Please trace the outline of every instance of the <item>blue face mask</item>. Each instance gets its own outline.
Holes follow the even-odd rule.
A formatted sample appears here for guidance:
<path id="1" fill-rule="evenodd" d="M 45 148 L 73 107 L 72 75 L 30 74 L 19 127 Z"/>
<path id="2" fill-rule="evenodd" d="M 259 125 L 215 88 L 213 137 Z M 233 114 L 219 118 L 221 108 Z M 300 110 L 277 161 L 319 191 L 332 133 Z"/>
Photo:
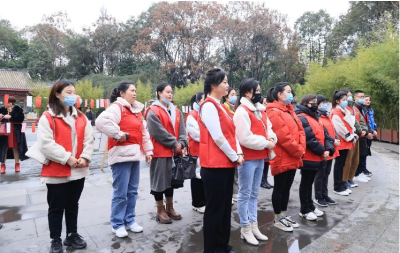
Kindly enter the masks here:
<path id="1" fill-rule="evenodd" d="M 200 107 L 198 103 L 196 102 L 194 102 L 193 105 L 194 110 L 199 111 Z"/>
<path id="2" fill-rule="evenodd" d="M 237 96 L 233 96 L 229 98 L 231 99 L 228 101 L 232 104 L 235 104 L 237 100 Z"/>
<path id="3" fill-rule="evenodd" d="M 322 103 L 320 109 L 322 111 L 327 111 L 328 107 L 328 103 Z"/>
<path id="4" fill-rule="evenodd" d="M 76 102 L 76 96 L 74 95 L 67 95 L 69 96 L 64 96 L 64 102 L 63 100 L 64 105 L 69 106 L 73 106 Z"/>
<path id="5" fill-rule="evenodd" d="M 365 100 L 363 99 L 358 99 L 358 103 L 362 105 L 364 104 Z"/>
<path id="6" fill-rule="evenodd" d="M 288 104 L 292 102 L 293 98 L 293 94 L 291 93 L 287 93 L 286 95 L 286 99 L 284 100 L 285 104 Z"/>
<path id="7" fill-rule="evenodd" d="M 348 103 L 348 101 L 342 101 L 340 105 L 342 107 L 340 108 L 344 108 L 343 109 L 347 107 Z"/>
<path id="8" fill-rule="evenodd" d="M 348 96 L 347 99 L 347 101 L 353 101 L 353 97 L 352 96 Z"/>
<path id="9" fill-rule="evenodd" d="M 161 101 L 168 105 L 170 104 L 170 101 L 168 99 L 164 98 L 163 97 Z"/>

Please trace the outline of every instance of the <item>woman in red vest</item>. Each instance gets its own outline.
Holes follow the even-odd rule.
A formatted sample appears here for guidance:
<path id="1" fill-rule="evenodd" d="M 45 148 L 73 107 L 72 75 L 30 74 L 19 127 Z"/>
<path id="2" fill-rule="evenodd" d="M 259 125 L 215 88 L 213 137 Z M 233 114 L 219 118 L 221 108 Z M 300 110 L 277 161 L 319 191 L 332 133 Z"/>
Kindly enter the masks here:
<path id="1" fill-rule="evenodd" d="M 276 139 L 276 135 L 272 130 L 272 126 L 265 112 L 266 108 L 261 103 L 261 89 L 258 81 L 253 78 L 244 80 L 239 87 L 239 97 L 238 106 L 233 119 L 236 129 L 236 135 L 241 147 L 246 160 L 243 165 L 238 167 L 239 182 L 238 211 L 240 222 L 242 226 L 241 233 L 241 238 L 246 240 L 249 244 L 258 245 L 258 240 L 267 241 L 268 237 L 262 234 L 258 228 L 257 215 L 257 200 L 264 168 L 264 160 L 270 157 L 270 151 L 275 147 Z"/>
<path id="2" fill-rule="evenodd" d="M 166 83 L 162 83 L 157 86 L 157 96 L 158 100 L 154 102 L 150 108 L 146 117 L 148 128 L 154 148 L 154 158 L 151 162 L 150 169 L 150 173 L 151 193 L 154 197 L 157 205 L 157 211 L 156 220 L 163 224 L 171 223 L 172 220 L 179 220 L 183 217 L 174 210 L 173 203 L 173 190 L 184 186 L 182 181 L 177 182 L 172 180 L 173 157 L 181 154 L 183 149 L 187 147 L 187 139 L 184 119 L 181 112 L 171 103 L 172 98 L 172 88 L 170 84 Z M 166 198 L 166 209 L 163 201 L 164 194 Z"/>
<path id="3" fill-rule="evenodd" d="M 65 80 L 61 80 L 53 84 L 49 97 L 49 110 L 42 115 L 38 124 L 37 144 L 38 148 L 37 153 L 44 155 L 47 161 L 45 161 L 41 172 L 42 182 L 46 183 L 48 191 L 47 194 L 47 200 L 49 207 L 48 217 L 50 234 L 52 240 L 50 252 L 63 252 L 61 241 L 61 237 L 63 214 L 65 211 L 66 229 L 67 236 L 63 243 L 67 246 L 71 246 L 76 249 L 81 249 L 86 247 L 86 243 L 83 239 L 77 232 L 78 204 L 84 186 L 85 178 L 89 173 L 88 165 L 91 159 L 93 151 L 93 131 L 90 123 L 83 113 L 79 111 L 73 106 L 76 102 L 75 87 L 71 82 Z"/>
<path id="4" fill-rule="evenodd" d="M 321 168 L 317 173 L 315 177 L 314 184 L 315 196 L 314 203 L 320 206 L 325 207 L 329 205 L 335 205 L 338 203 L 329 197 L 328 192 L 328 181 L 332 166 L 333 159 L 337 157 L 339 154 L 337 147 L 340 145 L 340 140 L 335 130 L 332 122 L 329 117 L 328 106 L 328 102 L 326 97 L 322 95 L 317 95 L 318 112 L 320 116 L 319 120 L 326 129 L 325 136 L 326 139 L 330 139 L 334 143 L 335 153 L 327 158 L 326 165 Z"/>
<path id="5" fill-rule="evenodd" d="M 227 95 L 229 87 L 226 72 L 217 68 L 207 71 L 204 82 L 205 101 L 200 107 L 200 115 L 199 119 L 200 133 L 200 154 L 201 176 L 204 186 L 206 202 L 206 206 L 203 223 L 204 253 L 223 252 L 236 252 L 228 245 L 230 236 L 231 222 L 231 208 L 235 167 L 243 164 L 244 160 L 240 146 L 235 135 L 235 127 L 230 115 L 228 115 L 220 101 L 222 97 Z"/>
<path id="6" fill-rule="evenodd" d="M 312 198 L 312 188 L 316 173 L 320 170 L 322 170 L 325 165 L 330 152 L 334 155 L 333 141 L 330 139 L 325 139 L 325 132 L 324 127 L 319 120 L 319 114 L 317 113 L 318 107 L 316 95 L 309 94 L 302 97 L 300 104 L 296 107 L 295 112 L 302 123 L 306 138 L 306 151 L 303 160 L 303 166 L 299 168 L 301 171 L 301 180 L 299 189 L 299 193 L 301 206 L 299 215 L 308 220 L 317 220 L 317 217 L 322 216 L 324 213 L 314 206 Z"/>
<path id="7" fill-rule="evenodd" d="M 340 195 L 344 196 L 348 196 L 349 192 L 343 180 L 343 169 L 345 165 L 347 156 L 350 149 L 352 149 L 357 142 L 358 138 L 357 134 L 354 133 L 354 118 L 346 108 L 348 104 L 347 97 L 347 93 L 340 91 L 336 91 L 333 93 L 332 104 L 332 109 L 330 117 L 337 133 L 340 139 L 340 144 L 338 147 L 339 152 L 339 156 L 335 158 L 334 171 L 334 193 Z"/>
<path id="8" fill-rule="evenodd" d="M 287 208 L 290 194 L 290 190 L 296 173 L 296 169 L 303 165 L 302 158 L 304 156 L 306 147 L 305 140 L 305 136 L 302 124 L 296 115 L 291 104 L 293 97 L 289 83 L 278 83 L 275 87 L 271 88 L 267 91 L 268 100 L 273 102 L 267 104 L 267 115 L 271 122 L 278 141 L 274 150 L 276 157 L 270 161 L 271 173 L 274 177 L 274 187 L 272 195 L 272 202 L 275 215 L 274 226 L 284 231 L 293 231 L 293 227 L 300 226 L 287 215 Z"/>
<path id="9" fill-rule="evenodd" d="M 145 106 L 136 100 L 136 88 L 133 82 L 127 81 L 119 84 L 119 87 L 113 89 L 110 96 L 110 101 L 111 105 L 103 112 L 98 117 L 95 122 L 97 130 L 108 136 L 108 165 L 111 166 L 113 181 L 113 195 L 111 203 L 111 216 L 110 220 L 112 228 L 112 232 L 118 237 L 124 237 L 128 236 L 127 229 L 133 232 L 142 232 L 143 228 L 136 222 L 135 218 L 136 214 L 135 209 L 138 196 L 138 190 L 140 174 L 140 161 L 145 160 L 148 164 L 152 160 L 153 146 L 147 128 L 146 122 L 143 117 L 141 112 Z"/>
<path id="10" fill-rule="evenodd" d="M 189 152 L 192 156 L 199 157 L 199 152 L 200 131 L 198 121 L 198 113 L 201 105 L 204 101 L 204 93 L 203 91 L 194 95 L 190 101 L 192 110 L 187 114 L 186 121 L 186 128 L 188 133 L 189 143 Z M 196 174 L 196 178 L 191 179 L 191 181 L 192 209 L 200 213 L 204 213 L 205 209 L 205 199 L 203 182 L 202 182 L 200 174 L 200 168 L 199 158 L 197 160 Z"/>

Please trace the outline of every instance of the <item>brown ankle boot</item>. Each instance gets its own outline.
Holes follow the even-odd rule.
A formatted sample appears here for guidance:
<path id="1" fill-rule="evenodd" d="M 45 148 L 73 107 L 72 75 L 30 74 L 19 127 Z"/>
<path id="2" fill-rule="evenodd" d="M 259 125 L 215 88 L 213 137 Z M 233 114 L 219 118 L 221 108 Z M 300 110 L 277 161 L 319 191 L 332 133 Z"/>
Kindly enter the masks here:
<path id="1" fill-rule="evenodd" d="M 174 220 L 181 220 L 182 218 L 182 216 L 180 214 L 176 213 L 173 207 L 173 198 L 171 197 L 167 197 L 166 200 L 166 211 L 169 217 Z"/>
<path id="2" fill-rule="evenodd" d="M 20 172 L 20 163 L 16 163 L 15 166 L 15 172 Z"/>
<path id="3" fill-rule="evenodd" d="M 169 224 L 173 222 L 166 212 L 165 207 L 163 203 L 163 201 L 156 201 L 157 205 L 157 208 L 156 221 L 162 224 Z"/>
<path id="4" fill-rule="evenodd" d="M 2 163 L 1 166 L 1 174 L 5 174 L 6 168 L 5 163 Z"/>

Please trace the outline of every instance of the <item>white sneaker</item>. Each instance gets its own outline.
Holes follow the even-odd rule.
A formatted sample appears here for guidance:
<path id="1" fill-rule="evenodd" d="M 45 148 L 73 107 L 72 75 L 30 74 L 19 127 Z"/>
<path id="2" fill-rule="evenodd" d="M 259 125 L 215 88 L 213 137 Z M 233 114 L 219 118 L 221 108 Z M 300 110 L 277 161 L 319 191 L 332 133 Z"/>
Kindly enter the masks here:
<path id="1" fill-rule="evenodd" d="M 312 221 L 317 220 L 317 216 L 312 212 L 310 212 L 306 214 L 299 213 L 299 216 L 304 218 L 310 221 Z"/>
<path id="2" fill-rule="evenodd" d="M 238 200 L 238 194 L 233 194 L 232 199 L 232 201 L 237 202 Z"/>
<path id="3" fill-rule="evenodd" d="M 367 180 L 363 177 L 362 178 L 361 174 L 357 176 L 355 176 L 353 180 L 356 182 L 366 183 L 369 181 Z"/>
<path id="4" fill-rule="evenodd" d="M 342 196 L 349 196 L 349 194 L 346 190 L 344 191 L 339 192 L 337 191 L 333 191 L 334 193 Z"/>
<path id="5" fill-rule="evenodd" d="M 128 236 L 128 232 L 126 231 L 125 227 L 119 227 L 121 228 L 117 229 L 112 228 L 112 232 L 116 234 L 117 237 L 126 237 Z"/>
<path id="6" fill-rule="evenodd" d="M 350 194 L 353 192 L 349 189 L 346 189 L 346 191 Z"/>
<path id="7" fill-rule="evenodd" d="M 196 207 L 192 206 L 193 210 L 194 210 L 202 214 L 204 214 L 205 210 L 205 206 L 201 207 Z"/>
<path id="8" fill-rule="evenodd" d="M 325 213 L 317 208 L 314 208 L 316 209 L 312 212 L 318 217 L 325 215 L 323 214 Z"/>
<path id="9" fill-rule="evenodd" d="M 138 223 L 134 222 L 134 223 L 130 225 L 125 227 L 127 231 L 128 230 L 129 230 L 136 233 L 143 232 L 143 227 L 139 226 Z"/>
<path id="10" fill-rule="evenodd" d="M 286 219 L 282 218 L 282 219 L 278 221 L 277 222 L 275 218 L 274 221 L 274 227 L 275 227 L 284 231 L 289 232 L 293 231 L 293 227 L 290 225 Z"/>
<path id="11" fill-rule="evenodd" d="M 371 179 L 371 178 L 362 173 L 358 176 L 362 176 L 361 177 L 369 182 Z"/>

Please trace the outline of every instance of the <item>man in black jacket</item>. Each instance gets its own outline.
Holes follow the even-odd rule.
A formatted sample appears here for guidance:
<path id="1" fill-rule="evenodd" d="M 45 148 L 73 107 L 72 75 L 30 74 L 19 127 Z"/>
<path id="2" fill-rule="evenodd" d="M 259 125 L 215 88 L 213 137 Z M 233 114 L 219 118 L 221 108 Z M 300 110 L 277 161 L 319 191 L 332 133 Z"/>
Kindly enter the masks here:
<path id="1" fill-rule="evenodd" d="M 92 112 L 90 107 L 88 107 L 86 112 L 85 114 L 88 119 L 91 123 L 92 126 L 96 125 L 95 124 L 95 116 L 93 112 Z"/>

